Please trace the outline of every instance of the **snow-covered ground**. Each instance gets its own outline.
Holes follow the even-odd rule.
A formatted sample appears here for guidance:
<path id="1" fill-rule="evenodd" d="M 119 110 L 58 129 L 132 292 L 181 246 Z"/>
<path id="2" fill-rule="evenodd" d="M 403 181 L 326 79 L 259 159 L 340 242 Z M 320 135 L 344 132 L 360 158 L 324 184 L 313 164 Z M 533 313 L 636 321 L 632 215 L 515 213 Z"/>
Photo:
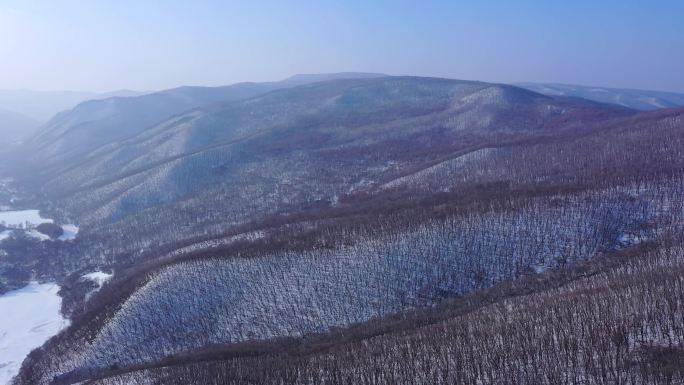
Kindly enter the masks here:
<path id="1" fill-rule="evenodd" d="M 18 211 L 0 211 L 0 222 L 6 226 L 10 227 L 23 226 L 27 223 L 33 226 L 36 226 L 42 223 L 51 223 L 54 221 L 52 219 L 42 218 L 40 215 L 39 210 L 22 210 Z"/>
<path id="2" fill-rule="evenodd" d="M 61 299 L 57 294 L 59 290 L 59 285 L 49 283 L 43 284 L 34 282 L 23 288 L 8 292 L 0 297 L 0 350 L 0 385 L 8 384 L 13 376 L 19 371 L 22 362 L 28 353 L 35 348 L 40 346 L 49 338 L 68 325 L 68 321 L 62 317 L 60 313 Z"/>
<path id="3" fill-rule="evenodd" d="M 0 242 L 1 242 L 6 239 L 9 238 L 12 232 L 12 230 L 7 230 L 0 232 Z"/>
<path id="4" fill-rule="evenodd" d="M 62 228 L 64 232 L 58 239 L 64 241 L 71 240 L 75 239 L 78 233 L 79 229 L 80 228 L 75 225 L 71 224 L 66 224 L 68 225 L 63 225 Z"/>
<path id="5" fill-rule="evenodd" d="M 51 239 L 50 237 L 37 231 L 32 228 L 43 223 L 54 223 L 52 219 L 41 217 L 39 210 L 33 210 L 5 211 L 0 211 L 0 223 L 7 227 L 14 228 L 30 229 L 26 234 L 34 238 L 42 241 Z M 63 234 L 58 239 L 62 241 L 67 241 L 75 239 L 79 231 L 79 227 L 73 224 L 66 224 L 61 226 L 63 230 Z M 0 242 L 10 236 L 11 231 L 3 231 L 0 235 Z"/>
<path id="6" fill-rule="evenodd" d="M 100 271 L 95 272 L 83 275 L 82 278 L 85 279 L 89 280 L 95 283 L 98 287 L 98 289 L 113 276 L 111 274 Z"/>
<path id="7" fill-rule="evenodd" d="M 87 301 L 93 293 L 97 292 L 112 276 L 113 274 L 106 273 L 101 271 L 97 271 L 92 273 L 86 274 L 81 277 L 82 279 L 89 280 L 95 283 L 97 287 L 86 294 L 85 299 Z"/>
<path id="8" fill-rule="evenodd" d="M 52 239 L 47 235 L 42 233 L 36 230 L 30 230 L 26 232 L 26 236 L 27 235 L 32 238 L 41 241 L 46 241 Z"/>

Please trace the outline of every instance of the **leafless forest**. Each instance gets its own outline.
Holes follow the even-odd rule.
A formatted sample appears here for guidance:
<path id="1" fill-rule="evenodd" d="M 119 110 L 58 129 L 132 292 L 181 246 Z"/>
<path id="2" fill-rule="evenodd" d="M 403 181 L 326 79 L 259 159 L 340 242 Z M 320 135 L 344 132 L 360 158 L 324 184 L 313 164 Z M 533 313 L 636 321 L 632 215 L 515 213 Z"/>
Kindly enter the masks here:
<path id="1" fill-rule="evenodd" d="M 684 109 L 642 112 L 567 98 L 553 98 L 507 86 L 416 77 L 335 81 L 270 91 L 265 94 L 181 114 L 107 147 L 97 143 L 77 154 L 61 153 L 57 142 L 38 143 L 55 162 L 47 168 L 52 176 L 36 190 L 36 180 L 19 181 L 44 199 L 46 212 L 84 224 L 79 240 L 67 244 L 6 241 L 6 266 L 28 249 L 37 257 L 3 274 L 21 282 L 27 272 L 58 278 L 63 286 L 63 312 L 71 317 L 71 326 L 29 355 L 15 384 L 671 384 L 684 382 Z M 100 291 L 78 277 L 95 267 L 115 273 Z"/>

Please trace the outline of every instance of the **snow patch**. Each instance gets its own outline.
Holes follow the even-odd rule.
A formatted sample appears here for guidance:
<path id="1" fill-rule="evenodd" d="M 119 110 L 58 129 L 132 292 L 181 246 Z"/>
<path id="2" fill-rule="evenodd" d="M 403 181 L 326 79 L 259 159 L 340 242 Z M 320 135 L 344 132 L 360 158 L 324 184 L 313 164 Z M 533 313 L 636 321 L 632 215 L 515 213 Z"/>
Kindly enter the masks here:
<path id="1" fill-rule="evenodd" d="M 4 241 L 5 239 L 9 238 L 13 231 L 11 230 L 7 230 L 0 232 L 0 242 Z"/>
<path id="2" fill-rule="evenodd" d="M 618 237 L 617 242 L 616 249 L 622 249 L 634 246 L 641 243 L 645 240 L 638 235 L 633 234 L 629 233 L 624 233 Z"/>
<path id="3" fill-rule="evenodd" d="M 13 376 L 17 374 L 24 359 L 32 349 L 40 346 L 49 338 L 68 325 L 68 320 L 64 319 L 60 313 L 61 299 L 57 294 L 60 288 L 57 284 L 51 283 L 41 284 L 33 282 L 24 288 L 8 292 L 0 297 L 0 354 L 0 384 L 8 384 Z"/>
<path id="4" fill-rule="evenodd" d="M 53 219 L 42 218 L 40 215 L 39 210 L 22 210 L 18 211 L 0 211 L 0 224 L 3 224 L 8 227 L 23 227 L 27 225 L 32 226 L 36 226 L 45 223 L 53 223 Z"/>
<path id="5" fill-rule="evenodd" d="M 79 231 L 79 227 L 75 225 L 72 224 L 62 225 L 63 233 L 58 239 L 62 241 L 67 241 L 75 239 Z"/>
<path id="6" fill-rule="evenodd" d="M 39 241 L 47 241 L 51 239 L 48 235 L 42 233 L 36 230 L 30 230 L 25 233 L 28 237 L 33 238 Z"/>
<path id="7" fill-rule="evenodd" d="M 667 106 L 661 103 L 656 97 L 648 96 L 643 96 L 636 99 L 646 104 L 653 106 L 657 108 L 666 108 Z"/>
<path id="8" fill-rule="evenodd" d="M 39 210 L 31 209 L 32 210 L 8 211 L 0 211 L 0 223 L 9 228 L 16 229 L 25 229 L 28 236 L 41 241 L 46 241 L 52 238 L 35 230 L 38 225 L 45 223 L 54 223 L 53 219 L 45 218 L 41 217 Z M 73 224 L 66 224 L 61 226 L 63 230 L 63 234 L 57 239 L 63 241 L 69 241 L 75 239 L 79 231 L 79 227 Z M 0 242 L 10 236 L 4 230 L 0 235 Z"/>
<path id="9" fill-rule="evenodd" d="M 547 264 L 534 264 L 529 267 L 537 274 L 542 274 L 549 270 L 550 266 Z"/>
<path id="10" fill-rule="evenodd" d="M 90 273 L 81 276 L 81 280 L 88 280 L 93 282 L 98 286 L 84 295 L 87 302 L 91 295 L 101 289 L 104 284 L 111 278 L 113 274 L 106 273 L 101 271 L 98 271 Z"/>
<path id="11" fill-rule="evenodd" d="M 106 273 L 101 271 L 97 271 L 95 272 L 89 273 L 82 276 L 82 280 L 83 279 L 89 280 L 95 283 L 98 287 L 96 290 L 99 290 L 102 286 L 105 283 L 111 278 L 113 274 Z"/>

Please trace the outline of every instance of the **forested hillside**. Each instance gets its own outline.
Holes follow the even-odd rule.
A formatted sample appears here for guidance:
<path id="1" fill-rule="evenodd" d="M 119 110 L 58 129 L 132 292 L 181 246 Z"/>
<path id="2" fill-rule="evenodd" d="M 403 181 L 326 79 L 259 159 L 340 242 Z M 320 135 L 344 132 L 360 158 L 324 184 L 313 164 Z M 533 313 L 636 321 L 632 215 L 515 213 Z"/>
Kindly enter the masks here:
<path id="1" fill-rule="evenodd" d="M 46 198 L 45 209 L 82 225 L 77 243 L 9 244 L 8 261 L 28 246 L 36 254 L 58 256 L 22 262 L 24 269 L 58 278 L 63 285 L 64 309 L 72 325 L 28 357 L 15 384 L 262 384 L 448 384 L 676 384 L 684 380 L 679 360 L 684 359 L 684 307 L 682 287 L 684 260 L 684 109 L 672 109 L 638 113 L 627 108 L 540 94 L 505 85 L 414 77 L 378 77 L 334 80 L 275 90 L 251 97 L 190 110 L 88 153 L 81 163 L 56 162 L 38 194 Z M 113 278 L 99 290 L 81 280 L 82 274 L 95 268 L 113 270 Z"/>
<path id="2" fill-rule="evenodd" d="M 44 208 L 58 217 L 65 216 L 83 225 L 83 235 L 117 241 L 102 248 L 111 253 L 128 253 L 202 235 L 215 235 L 260 217 L 324 205 L 335 206 L 340 198 L 362 191 L 488 146 L 499 148 L 530 140 L 542 140 L 549 135 L 576 135 L 590 129 L 594 122 L 632 115 L 630 110 L 584 102 L 558 100 L 508 86 L 437 79 L 411 78 L 376 78 L 331 81 L 274 91 L 254 98 L 205 108 L 176 116 L 133 137 L 98 149 L 76 165 L 57 162 L 41 188 L 53 204 Z"/>

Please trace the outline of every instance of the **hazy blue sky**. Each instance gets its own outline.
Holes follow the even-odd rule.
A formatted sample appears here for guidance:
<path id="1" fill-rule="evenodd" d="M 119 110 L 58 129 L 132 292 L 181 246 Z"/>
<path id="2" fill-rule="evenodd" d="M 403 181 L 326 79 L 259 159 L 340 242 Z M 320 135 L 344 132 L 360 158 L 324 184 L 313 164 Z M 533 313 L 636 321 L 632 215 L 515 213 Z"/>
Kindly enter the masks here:
<path id="1" fill-rule="evenodd" d="M 160 89 L 184 84 L 217 85 L 249 80 L 275 80 L 297 73 L 361 71 L 437 76 L 503 82 L 534 81 L 684 91 L 684 0 L 634 1 L 630 0 L 496 1 L 412 1 L 392 0 L 302 1 L 78 0 L 0 0 L 0 88 L 107 90 L 126 88 L 143 90 Z"/>

